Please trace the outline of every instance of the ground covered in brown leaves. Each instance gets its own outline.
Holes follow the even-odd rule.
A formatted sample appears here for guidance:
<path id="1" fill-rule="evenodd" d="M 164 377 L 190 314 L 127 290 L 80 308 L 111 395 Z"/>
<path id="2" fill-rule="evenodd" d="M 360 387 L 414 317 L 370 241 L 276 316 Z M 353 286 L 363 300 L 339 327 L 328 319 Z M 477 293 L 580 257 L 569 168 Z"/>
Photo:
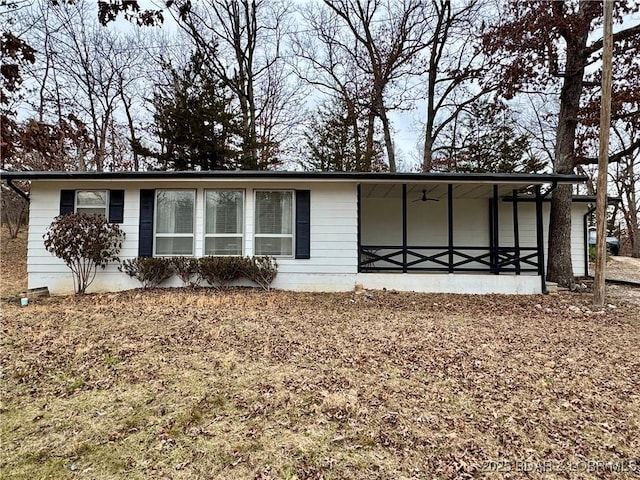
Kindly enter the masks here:
<path id="1" fill-rule="evenodd" d="M 4 298 L 21 295 L 26 291 L 27 285 L 26 254 L 27 256 L 27 236 L 26 227 L 18 235 L 16 239 L 10 239 L 8 233 L 4 228 L 0 228 L 0 297 Z"/>
<path id="2" fill-rule="evenodd" d="M 620 301 L 598 313 L 589 307 L 590 295 L 566 294 L 528 297 L 402 294 L 375 291 L 362 294 L 305 294 L 235 290 L 224 293 L 204 290 L 141 291 L 37 300 L 25 307 L 2 305 L 2 379 L 2 478 L 142 479 L 147 478 L 204 479 L 212 478 L 281 479 L 527 478 L 636 478 L 640 473 L 640 308 Z"/>

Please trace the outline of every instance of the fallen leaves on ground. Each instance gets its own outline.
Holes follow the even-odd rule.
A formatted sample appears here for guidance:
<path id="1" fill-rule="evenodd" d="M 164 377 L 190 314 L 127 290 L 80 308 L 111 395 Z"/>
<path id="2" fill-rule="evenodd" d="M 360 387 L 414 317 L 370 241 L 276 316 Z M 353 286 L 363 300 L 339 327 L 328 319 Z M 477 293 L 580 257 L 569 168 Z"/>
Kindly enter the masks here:
<path id="1" fill-rule="evenodd" d="M 526 469 L 529 478 L 631 478 L 640 461 L 640 314 L 636 305 L 620 303 L 598 311 L 589 306 L 589 295 L 509 296 L 432 295 L 388 292 L 353 294 L 264 293 L 252 290 L 162 289 L 37 300 L 26 308 L 2 305 L 2 473 L 7 478 L 246 478 L 250 479 L 435 478 L 522 478 Z"/>

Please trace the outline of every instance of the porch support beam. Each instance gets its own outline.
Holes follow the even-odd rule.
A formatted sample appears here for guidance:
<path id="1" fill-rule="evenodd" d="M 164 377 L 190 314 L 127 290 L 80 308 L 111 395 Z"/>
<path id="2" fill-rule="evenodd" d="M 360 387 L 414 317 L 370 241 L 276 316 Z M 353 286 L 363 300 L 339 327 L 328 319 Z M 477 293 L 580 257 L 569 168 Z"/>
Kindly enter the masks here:
<path id="1" fill-rule="evenodd" d="M 498 201 L 499 201 L 498 194 L 498 185 L 494 184 L 493 187 L 493 196 L 490 202 L 490 229 L 491 227 L 490 234 L 491 251 L 490 260 L 491 265 L 490 268 L 492 273 L 499 274 L 499 270 L 498 266 L 499 260 L 499 224 Z"/>
<path id="2" fill-rule="evenodd" d="M 513 226 L 514 244 L 515 254 L 516 264 L 515 262 L 516 275 L 520 275 L 521 271 L 520 256 L 519 229 L 518 214 L 518 201 L 517 190 L 514 188 L 512 197 L 513 207 Z"/>
<path id="3" fill-rule="evenodd" d="M 489 226 L 488 224 L 489 232 L 489 269 L 493 274 L 494 268 L 494 244 L 495 246 L 494 237 L 494 231 L 493 226 L 494 222 L 493 213 L 493 199 L 489 198 L 488 206 L 488 210 Z"/>
<path id="4" fill-rule="evenodd" d="M 447 204 L 448 208 L 448 259 L 449 273 L 453 273 L 453 263 L 454 265 L 453 256 L 454 247 L 453 218 L 453 185 L 448 183 L 448 190 L 447 194 L 448 198 Z"/>
<path id="5" fill-rule="evenodd" d="M 536 209 L 536 231 L 538 258 L 538 274 L 541 279 L 541 290 L 544 295 L 548 293 L 546 285 L 544 258 L 544 246 L 543 223 L 543 219 L 542 202 L 543 198 L 540 185 L 535 185 Z"/>
<path id="6" fill-rule="evenodd" d="M 402 266 L 402 272 L 407 274 L 407 185 L 402 183 Z"/>

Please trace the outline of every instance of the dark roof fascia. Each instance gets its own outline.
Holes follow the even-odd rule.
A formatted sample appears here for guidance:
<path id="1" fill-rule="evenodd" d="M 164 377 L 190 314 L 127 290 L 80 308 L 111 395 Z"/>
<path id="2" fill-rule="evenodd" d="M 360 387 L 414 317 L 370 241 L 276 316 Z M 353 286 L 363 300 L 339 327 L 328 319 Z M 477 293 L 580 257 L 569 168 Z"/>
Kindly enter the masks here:
<path id="1" fill-rule="evenodd" d="M 588 178 L 582 175 L 556 174 L 480 173 L 399 173 L 377 172 L 329 172 L 273 171 L 157 171 L 135 172 L 90 172 L 82 171 L 60 172 L 12 171 L 10 172 L 0 172 L 0 179 L 27 180 L 174 180 L 205 179 L 286 180 L 309 180 L 379 182 L 440 182 L 463 183 L 507 183 L 530 184 L 567 183 L 572 184 L 585 182 Z"/>
<path id="2" fill-rule="evenodd" d="M 597 199 L 596 195 L 572 195 L 572 203 L 596 203 Z M 527 195 L 529 196 L 517 197 L 517 202 L 535 202 L 536 198 L 531 195 Z M 614 197 L 608 196 L 607 201 L 609 205 L 613 205 L 622 201 L 620 197 Z M 513 196 L 506 196 L 501 199 L 505 202 L 513 202 L 514 199 Z M 551 197 L 546 197 L 541 200 L 544 202 L 551 202 Z"/>

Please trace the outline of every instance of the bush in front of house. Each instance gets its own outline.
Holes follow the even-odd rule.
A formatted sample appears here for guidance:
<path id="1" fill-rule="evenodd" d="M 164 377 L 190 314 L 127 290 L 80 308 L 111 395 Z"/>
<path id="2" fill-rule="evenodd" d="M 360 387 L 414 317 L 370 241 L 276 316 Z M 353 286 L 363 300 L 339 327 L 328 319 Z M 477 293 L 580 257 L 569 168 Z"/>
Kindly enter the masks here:
<path id="1" fill-rule="evenodd" d="M 129 276 L 136 279 L 142 283 L 144 288 L 154 288 L 158 286 L 163 282 L 173 276 L 174 270 L 172 259 L 163 257 L 137 257 L 132 259 L 124 260 L 119 268 L 123 272 Z"/>
<path id="2" fill-rule="evenodd" d="M 201 277 L 199 271 L 199 262 L 197 258 L 180 256 L 182 257 L 172 257 L 171 262 L 175 273 L 181 280 L 184 286 L 190 286 L 194 287 L 200 283 Z"/>
<path id="3" fill-rule="evenodd" d="M 200 277 L 211 285 L 217 288 L 226 288 L 232 282 L 240 278 L 245 260 L 243 257 L 228 256 L 206 256 L 199 259 L 198 266 L 198 270 Z"/>
<path id="4" fill-rule="evenodd" d="M 191 257 L 138 257 L 128 260 L 124 260 L 119 268 L 123 272 L 141 282 L 144 288 L 156 287 L 175 274 L 183 281 L 184 285 L 197 286 L 202 280 L 206 281 L 215 288 L 226 288 L 234 281 L 244 277 L 255 283 L 264 290 L 269 290 L 271 285 L 277 274 L 277 263 L 273 257 L 263 256 L 249 257 L 227 256 L 206 256 L 198 259 Z"/>
<path id="5" fill-rule="evenodd" d="M 118 254 L 126 235 L 117 224 L 109 224 L 102 215 L 92 215 L 80 213 L 74 213 L 58 216 L 54 219 L 43 237 L 45 248 L 51 253 L 62 260 L 72 270 L 75 294 L 83 294 L 95 278 L 98 266 L 104 269 L 109 262 L 119 262 Z"/>
<path id="6" fill-rule="evenodd" d="M 265 290 L 269 290 L 271 285 L 277 274 L 277 263 L 274 257 L 266 256 L 245 257 L 242 267 L 242 271 L 243 275 Z"/>

